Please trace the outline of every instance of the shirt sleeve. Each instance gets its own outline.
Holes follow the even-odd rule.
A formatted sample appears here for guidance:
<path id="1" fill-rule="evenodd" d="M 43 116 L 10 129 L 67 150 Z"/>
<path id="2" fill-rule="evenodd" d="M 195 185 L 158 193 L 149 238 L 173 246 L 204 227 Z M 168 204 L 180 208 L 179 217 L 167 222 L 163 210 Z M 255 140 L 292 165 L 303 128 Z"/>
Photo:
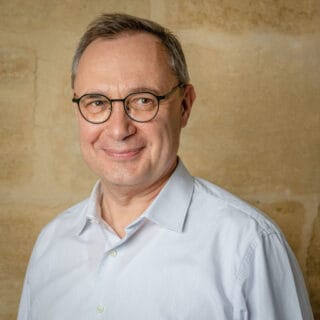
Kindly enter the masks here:
<path id="1" fill-rule="evenodd" d="M 295 257 L 285 239 L 280 234 L 274 233 L 264 235 L 260 235 L 250 246 L 242 262 L 237 279 L 236 307 L 234 319 L 245 320 L 313 320 L 312 310 L 309 301 L 308 295 L 300 268 Z"/>
<path id="2" fill-rule="evenodd" d="M 31 293 L 30 278 L 30 274 L 33 270 L 33 262 L 37 253 L 37 249 L 39 242 L 40 237 L 41 239 L 42 232 L 41 232 L 33 248 L 29 261 L 27 268 L 23 286 L 19 307 L 17 320 L 31 320 Z"/>
<path id="3" fill-rule="evenodd" d="M 30 289 L 28 281 L 28 276 L 26 275 L 24 282 L 22 293 L 19 306 L 18 315 L 17 320 L 27 320 L 29 319 L 30 301 Z"/>

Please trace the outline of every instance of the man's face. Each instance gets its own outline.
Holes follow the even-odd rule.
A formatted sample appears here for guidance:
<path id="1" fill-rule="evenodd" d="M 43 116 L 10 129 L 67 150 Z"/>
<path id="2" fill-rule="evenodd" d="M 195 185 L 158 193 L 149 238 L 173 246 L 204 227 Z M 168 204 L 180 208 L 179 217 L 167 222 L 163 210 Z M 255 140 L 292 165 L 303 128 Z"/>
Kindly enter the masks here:
<path id="1" fill-rule="evenodd" d="M 194 97 L 194 92 L 192 86 L 188 86 L 184 89 L 178 89 L 167 99 L 160 102 L 159 112 L 154 120 L 144 123 L 139 123 L 129 119 L 125 113 L 122 102 L 114 102 L 111 116 L 106 123 L 98 124 L 92 124 L 83 119 L 77 111 L 78 117 L 81 151 L 86 162 L 93 171 L 100 176 L 104 185 L 122 187 L 139 190 L 146 190 L 165 178 L 175 166 L 181 128 L 186 125 Z M 115 39 L 98 39 L 91 43 L 84 52 L 80 60 L 74 86 L 74 93 L 77 98 L 88 93 L 101 93 L 111 99 L 123 98 L 132 92 L 148 91 L 158 95 L 164 95 L 179 83 L 170 68 L 168 56 L 158 39 L 152 35 L 145 33 L 137 33 L 135 34 L 125 34 Z"/>

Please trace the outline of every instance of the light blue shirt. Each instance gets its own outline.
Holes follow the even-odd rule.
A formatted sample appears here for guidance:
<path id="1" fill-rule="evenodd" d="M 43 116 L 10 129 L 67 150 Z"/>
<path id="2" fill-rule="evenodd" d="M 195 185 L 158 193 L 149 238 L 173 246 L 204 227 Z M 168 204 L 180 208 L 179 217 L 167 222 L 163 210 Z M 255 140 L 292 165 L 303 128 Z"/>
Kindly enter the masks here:
<path id="1" fill-rule="evenodd" d="M 19 310 L 18 320 L 92 320 L 96 319 L 117 320 L 222 320 L 227 319 L 240 320 L 309 320 L 313 319 L 308 297 L 299 267 L 293 254 L 279 229 L 262 214 L 252 207 L 207 181 L 191 177 L 181 162 L 163 189 L 145 212 L 134 222 L 126 228 L 126 235 L 122 240 L 100 219 L 100 184 L 96 185 L 90 198 L 64 212 L 44 228 L 37 241 L 29 263 Z"/>

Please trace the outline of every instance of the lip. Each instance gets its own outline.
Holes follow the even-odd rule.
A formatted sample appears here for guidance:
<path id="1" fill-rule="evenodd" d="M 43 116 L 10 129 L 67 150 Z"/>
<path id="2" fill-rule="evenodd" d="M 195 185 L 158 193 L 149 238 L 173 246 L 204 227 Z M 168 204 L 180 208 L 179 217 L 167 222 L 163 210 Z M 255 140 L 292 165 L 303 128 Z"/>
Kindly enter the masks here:
<path id="1" fill-rule="evenodd" d="M 108 157 L 120 160 L 126 160 L 134 158 L 140 154 L 144 148 L 145 147 L 136 147 L 138 148 L 133 148 L 121 150 L 105 148 L 102 149 L 104 152 Z"/>

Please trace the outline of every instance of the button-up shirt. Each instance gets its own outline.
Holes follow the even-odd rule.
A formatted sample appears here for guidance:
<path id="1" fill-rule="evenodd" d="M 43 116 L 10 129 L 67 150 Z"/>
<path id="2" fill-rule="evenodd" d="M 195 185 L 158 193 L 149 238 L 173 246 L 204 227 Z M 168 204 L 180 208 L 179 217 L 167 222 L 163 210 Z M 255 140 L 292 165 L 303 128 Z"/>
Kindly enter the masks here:
<path id="1" fill-rule="evenodd" d="M 29 263 L 20 304 L 18 320 L 92 320 L 96 319 L 117 320 L 207 320 L 211 319 L 220 320 L 228 319 L 241 320 L 313 320 L 309 302 L 302 275 L 296 260 L 283 235 L 275 225 L 259 211 L 218 187 L 204 180 L 192 177 L 180 161 L 175 171 L 161 191 L 144 213 L 135 221 L 126 227 L 125 237 L 119 238 L 101 218 L 100 209 L 101 190 L 99 181 L 93 190 L 91 197 L 62 213 L 44 228 L 37 241 Z"/>

